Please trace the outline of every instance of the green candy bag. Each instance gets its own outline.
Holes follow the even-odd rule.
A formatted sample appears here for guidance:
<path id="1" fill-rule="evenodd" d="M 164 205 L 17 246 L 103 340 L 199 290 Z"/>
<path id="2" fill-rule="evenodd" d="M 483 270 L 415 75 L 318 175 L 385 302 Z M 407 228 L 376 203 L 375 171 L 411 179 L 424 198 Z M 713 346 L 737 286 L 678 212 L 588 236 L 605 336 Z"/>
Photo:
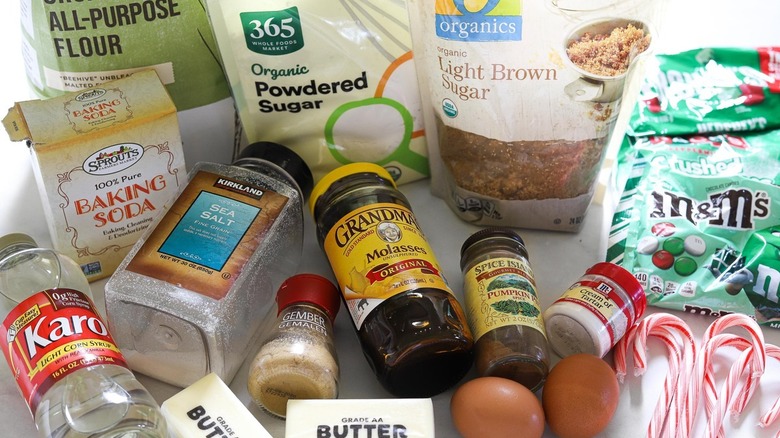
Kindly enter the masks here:
<path id="1" fill-rule="evenodd" d="M 658 55 L 660 70 L 651 71 L 630 121 L 618 158 L 617 182 L 623 189 L 613 217 L 607 259 L 631 271 L 645 288 L 649 304 L 658 307 L 714 316 L 737 312 L 753 316 L 763 325 L 780 329 L 780 169 L 780 129 L 775 129 L 780 121 L 778 81 L 768 68 L 764 73 L 763 100 L 759 102 L 725 97 L 739 87 L 732 80 L 748 71 L 755 72 L 742 77 L 758 78 L 758 72 L 741 64 L 764 57 L 777 59 L 780 48 L 754 50 L 751 58 L 749 49 L 705 49 L 673 55 Z M 653 112 L 653 103 L 648 103 L 647 95 L 660 76 L 681 78 L 664 91 L 663 111 Z M 720 69 L 725 79 L 719 85 L 701 80 L 703 69 Z M 701 58 L 717 54 L 719 67 L 700 63 Z M 744 121 L 761 119 L 761 129 Z M 708 132 L 714 126 L 725 128 L 720 132 Z M 744 129 L 726 129 L 740 125 Z"/>

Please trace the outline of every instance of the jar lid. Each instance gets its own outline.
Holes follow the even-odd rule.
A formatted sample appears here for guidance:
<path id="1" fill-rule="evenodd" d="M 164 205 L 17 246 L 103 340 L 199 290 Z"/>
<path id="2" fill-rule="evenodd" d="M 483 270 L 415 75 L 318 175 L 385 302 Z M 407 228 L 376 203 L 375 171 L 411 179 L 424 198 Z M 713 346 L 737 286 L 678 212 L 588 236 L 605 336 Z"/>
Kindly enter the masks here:
<path id="1" fill-rule="evenodd" d="M 0 260 L 2 260 L 20 249 L 18 246 L 21 245 L 28 247 L 37 247 L 37 244 L 33 238 L 26 234 L 22 233 L 11 233 L 0 237 Z"/>
<path id="2" fill-rule="evenodd" d="M 346 177 L 362 173 L 373 173 L 384 179 L 388 180 L 395 188 L 395 182 L 389 172 L 381 166 L 373 163 L 363 162 L 353 163 L 340 166 L 326 174 L 315 186 L 312 191 L 309 201 L 310 214 L 314 215 L 315 206 L 318 198 L 334 183 Z"/>
<path id="3" fill-rule="evenodd" d="M 310 169 L 303 159 L 291 149 L 282 145 L 277 143 L 264 141 L 265 142 L 255 142 L 243 149 L 239 157 L 233 164 L 253 170 L 252 160 L 257 159 L 267 161 L 277 165 L 287 172 L 295 181 L 298 185 L 304 199 L 308 197 L 311 192 L 313 184 L 313 177 Z"/>
<path id="4" fill-rule="evenodd" d="M 332 282 L 326 278 L 315 274 L 304 273 L 292 276 L 285 281 L 280 287 L 277 293 L 276 299 L 279 312 L 291 304 L 304 302 L 315 305 L 323 309 L 333 322 L 337 314 L 341 303 L 341 296 L 340 292 Z"/>
<path id="5" fill-rule="evenodd" d="M 636 312 L 636 318 L 639 319 L 645 311 L 647 306 L 647 300 L 644 289 L 632 273 L 620 266 L 609 262 L 601 262 L 594 265 L 585 272 L 588 274 L 601 275 L 612 279 L 623 289 L 633 302 Z"/>
<path id="6" fill-rule="evenodd" d="M 20 244 L 27 244 L 37 246 L 37 244 L 33 238 L 26 234 L 22 233 L 11 233 L 0 237 L 0 251 L 10 246 Z"/>
<path id="7" fill-rule="evenodd" d="M 474 233 L 464 241 L 460 251 L 461 257 L 468 249 L 471 246 L 482 240 L 490 238 L 503 238 L 508 239 L 525 246 L 523 239 L 512 229 L 503 227 L 488 227 Z"/>

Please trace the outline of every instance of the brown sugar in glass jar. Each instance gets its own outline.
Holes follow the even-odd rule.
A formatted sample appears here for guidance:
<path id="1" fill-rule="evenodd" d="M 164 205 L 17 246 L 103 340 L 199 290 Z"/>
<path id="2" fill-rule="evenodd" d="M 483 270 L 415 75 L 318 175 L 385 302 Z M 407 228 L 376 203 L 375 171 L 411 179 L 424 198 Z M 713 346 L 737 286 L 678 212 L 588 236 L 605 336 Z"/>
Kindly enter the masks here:
<path id="1" fill-rule="evenodd" d="M 418 225 L 406 198 L 396 187 L 390 174 L 380 166 L 367 163 L 355 163 L 340 167 L 324 176 L 314 189 L 310 199 L 310 208 L 317 226 L 318 239 L 328 258 L 359 337 L 364 354 L 381 384 L 393 395 L 403 397 L 427 397 L 442 392 L 460 380 L 471 368 L 473 340 L 463 310 L 444 279 L 430 246 Z"/>

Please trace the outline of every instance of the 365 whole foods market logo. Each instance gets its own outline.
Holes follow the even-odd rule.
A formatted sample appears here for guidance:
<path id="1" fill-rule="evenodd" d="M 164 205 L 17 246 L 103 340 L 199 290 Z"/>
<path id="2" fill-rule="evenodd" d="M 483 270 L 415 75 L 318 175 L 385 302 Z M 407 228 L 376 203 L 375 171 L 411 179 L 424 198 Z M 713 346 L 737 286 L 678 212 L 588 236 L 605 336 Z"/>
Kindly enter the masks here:
<path id="1" fill-rule="evenodd" d="M 518 41 L 522 39 L 522 0 L 438 0 L 436 4 L 435 15 L 436 35 L 441 38 L 460 41 Z"/>
<path id="2" fill-rule="evenodd" d="M 89 156 L 84 162 L 82 167 L 85 172 L 92 175 L 106 175 L 119 172 L 130 167 L 140 160 L 144 153 L 144 149 L 141 145 L 133 143 L 122 143 L 109 146 L 98 151 Z"/>
<path id="3" fill-rule="evenodd" d="M 279 11 L 246 12 L 240 14 L 243 29 L 247 48 L 254 52 L 267 55 L 283 55 L 292 53 L 303 48 L 304 43 L 299 14 L 297 7 L 293 7 Z"/>

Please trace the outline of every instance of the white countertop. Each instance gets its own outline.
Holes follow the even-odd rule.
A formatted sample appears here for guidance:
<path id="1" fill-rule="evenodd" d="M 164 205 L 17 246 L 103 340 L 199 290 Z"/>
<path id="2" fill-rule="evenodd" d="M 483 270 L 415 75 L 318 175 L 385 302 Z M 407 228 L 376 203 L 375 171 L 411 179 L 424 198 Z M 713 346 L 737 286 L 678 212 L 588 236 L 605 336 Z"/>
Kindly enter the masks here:
<path id="1" fill-rule="evenodd" d="M 737 46 L 780 45 L 780 2 L 769 0 L 744 0 L 737 2 L 722 0 L 678 0 L 669 6 L 667 18 L 663 24 L 656 50 L 669 52 L 704 46 Z M 589 210 L 582 230 L 576 234 L 519 230 L 528 247 L 542 303 L 544 309 L 589 267 L 604 258 L 611 211 L 612 194 L 607 191 L 603 202 L 594 203 Z M 26 147 L 20 143 L 11 143 L 3 132 L 0 138 L 0 234 L 23 232 L 31 235 L 44 247 L 50 242 Z M 443 201 L 430 195 L 427 180 L 402 187 L 445 272 L 458 297 L 462 298 L 458 263 L 460 246 L 466 238 L 479 228 L 456 219 Z M 666 374 L 666 355 L 661 346 L 650 343 L 648 372 L 642 377 L 629 377 L 621 387 L 620 404 L 612 422 L 601 436 L 623 438 L 644 436 Z M 336 322 L 336 341 L 341 367 L 340 398 L 390 398 L 375 380 L 360 350 L 357 338 L 345 312 L 340 312 Z M 0 53 L 5 65 L 0 76 L 0 107 L 10 107 L 15 101 L 31 99 L 25 83 L 19 48 L 18 0 L 11 0 L 0 16 L 0 32 L 3 36 Z M 756 393 L 741 418 L 737 422 L 724 421 L 727 437 L 771 437 L 780 430 L 778 422 L 765 431 L 756 427 L 759 418 L 780 395 L 780 362 L 769 358 L 767 370 Z M 0 435 L 6 437 L 34 437 L 33 421 L 4 362 L 0 367 Z M 264 413 L 252 404 L 245 387 L 247 369 L 245 365 L 229 385 L 274 437 L 284 437 L 284 422 Z M 329 266 L 315 239 L 311 219 L 307 216 L 304 257 L 300 271 L 317 273 L 333 278 Z M 459 437 L 448 414 L 452 389 L 433 397 L 437 437 Z M 141 375 L 141 380 L 160 403 L 180 390 Z M 708 317 L 678 314 L 686 320 L 699 340 L 712 319 Z M 718 368 L 719 386 L 733 357 L 725 352 Z M 91 284 L 97 303 L 102 306 L 104 280 Z M 780 345 L 780 331 L 764 329 L 767 343 Z M 704 429 L 704 414 L 699 414 L 694 436 L 702 436 Z M 647 313 L 667 311 L 650 307 Z M 555 436 L 547 429 L 545 437 Z"/>

